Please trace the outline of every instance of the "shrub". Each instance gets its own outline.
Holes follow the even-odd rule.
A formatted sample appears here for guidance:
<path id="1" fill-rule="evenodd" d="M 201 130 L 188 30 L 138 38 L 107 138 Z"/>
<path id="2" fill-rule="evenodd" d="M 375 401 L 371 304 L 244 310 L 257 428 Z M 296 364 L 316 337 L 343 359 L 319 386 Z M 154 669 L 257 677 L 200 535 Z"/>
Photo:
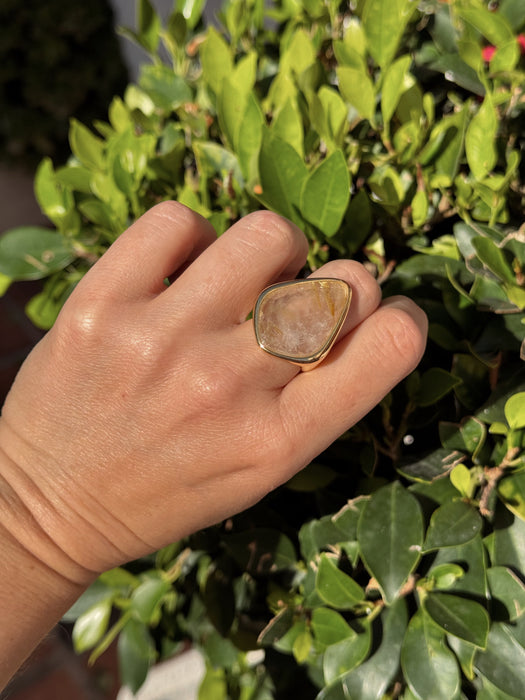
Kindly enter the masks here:
<path id="1" fill-rule="evenodd" d="M 164 27 L 146 0 L 140 0 L 136 39 L 151 56 L 138 82 L 111 103 L 108 123 L 95 122 L 95 133 L 74 120 L 70 129 L 71 160 L 57 170 L 45 159 L 36 174 L 36 195 L 56 230 L 25 228 L 9 232 L 0 243 L 0 269 L 8 279 L 48 278 L 26 311 L 36 324 L 47 329 L 72 288 L 130 221 L 161 200 L 175 198 L 207 216 L 219 234 L 244 214 L 264 206 L 290 218 L 305 231 L 310 242 L 309 268 L 332 258 L 351 256 L 363 262 L 381 282 L 385 296 L 406 293 L 424 308 L 430 319 L 428 348 L 420 367 L 306 469 L 250 510 L 146 558 L 102 575 L 70 612 L 77 650 L 99 655 L 117 635 L 123 681 L 136 690 L 145 679 L 151 662 L 169 655 L 188 639 L 203 652 L 207 668 L 200 699 L 316 698 L 320 700 L 401 698 L 501 700 L 525 696 L 525 372 L 524 368 L 525 250 L 522 163 L 525 76 L 522 55 L 525 8 L 521 0 L 502 0 L 497 8 L 475 0 L 421 0 L 358 0 L 349 6 L 328 0 L 281 0 L 267 9 L 262 0 L 231 0 L 221 9 L 221 29 L 200 26 L 201 3 L 181 0 Z M 161 41 L 170 63 L 158 59 Z"/>

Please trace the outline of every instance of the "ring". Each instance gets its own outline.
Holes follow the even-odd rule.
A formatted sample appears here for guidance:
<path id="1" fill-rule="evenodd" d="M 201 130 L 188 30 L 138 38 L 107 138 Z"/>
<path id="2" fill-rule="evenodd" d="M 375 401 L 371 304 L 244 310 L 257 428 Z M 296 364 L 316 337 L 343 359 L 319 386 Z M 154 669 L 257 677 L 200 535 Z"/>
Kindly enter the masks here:
<path id="1" fill-rule="evenodd" d="M 255 336 L 260 347 L 268 353 L 300 366 L 304 370 L 312 369 L 320 363 L 330 351 L 345 320 L 349 309 L 352 293 L 350 286 L 344 280 L 333 278 L 311 278 L 277 283 L 263 290 L 257 300 L 253 313 Z"/>

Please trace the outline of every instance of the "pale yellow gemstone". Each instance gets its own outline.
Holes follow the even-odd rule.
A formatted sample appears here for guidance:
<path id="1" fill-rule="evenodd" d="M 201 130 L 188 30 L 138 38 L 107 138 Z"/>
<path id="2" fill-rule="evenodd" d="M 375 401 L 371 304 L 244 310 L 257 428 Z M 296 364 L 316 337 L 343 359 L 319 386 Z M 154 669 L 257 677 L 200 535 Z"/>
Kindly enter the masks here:
<path id="1" fill-rule="evenodd" d="M 259 345 L 269 353 L 297 362 L 315 362 L 330 348 L 346 316 L 350 304 L 351 290 L 347 283 L 341 280 L 324 278 L 300 280 L 274 285 L 263 292 L 259 298 L 254 313 L 255 332 Z"/>

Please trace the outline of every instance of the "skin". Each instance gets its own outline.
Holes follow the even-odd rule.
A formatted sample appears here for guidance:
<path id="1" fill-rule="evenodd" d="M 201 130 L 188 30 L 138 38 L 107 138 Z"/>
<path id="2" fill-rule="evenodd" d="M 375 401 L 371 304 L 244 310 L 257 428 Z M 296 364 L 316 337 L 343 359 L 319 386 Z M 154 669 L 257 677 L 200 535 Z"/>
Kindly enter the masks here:
<path id="1" fill-rule="evenodd" d="M 143 555 L 246 508 L 292 476 L 379 402 L 383 396 L 418 364 L 424 350 L 427 328 L 425 314 L 410 300 L 400 297 L 383 301 L 376 280 L 358 263 L 346 260 L 330 262 L 314 275 L 343 278 L 353 287 L 352 306 L 342 331 L 328 358 L 310 373 L 264 352 L 256 345 L 251 321 L 245 321 L 261 289 L 275 282 L 294 278 L 306 262 L 307 241 L 291 222 L 266 211 L 247 216 L 218 239 L 206 220 L 178 203 L 168 202 L 155 207 L 130 227 L 83 279 L 65 305 L 55 325 L 27 358 L 5 403 L 0 422 L 0 538 L 2 542 L 0 601 L 0 687 L 4 685 L 36 644 L 100 572 Z"/>

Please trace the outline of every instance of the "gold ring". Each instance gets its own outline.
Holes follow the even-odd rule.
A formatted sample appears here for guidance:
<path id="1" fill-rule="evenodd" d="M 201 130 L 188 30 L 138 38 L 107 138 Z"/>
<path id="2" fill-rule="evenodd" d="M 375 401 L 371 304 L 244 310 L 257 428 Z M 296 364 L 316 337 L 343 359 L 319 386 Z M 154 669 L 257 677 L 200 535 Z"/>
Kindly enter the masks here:
<path id="1" fill-rule="evenodd" d="M 255 335 L 259 346 L 268 353 L 300 366 L 304 370 L 312 369 L 320 363 L 330 351 L 345 320 L 349 309 L 352 294 L 350 286 L 344 280 L 333 278 L 310 278 L 283 282 L 271 286 L 263 290 L 259 296 L 255 305 L 253 315 Z"/>

